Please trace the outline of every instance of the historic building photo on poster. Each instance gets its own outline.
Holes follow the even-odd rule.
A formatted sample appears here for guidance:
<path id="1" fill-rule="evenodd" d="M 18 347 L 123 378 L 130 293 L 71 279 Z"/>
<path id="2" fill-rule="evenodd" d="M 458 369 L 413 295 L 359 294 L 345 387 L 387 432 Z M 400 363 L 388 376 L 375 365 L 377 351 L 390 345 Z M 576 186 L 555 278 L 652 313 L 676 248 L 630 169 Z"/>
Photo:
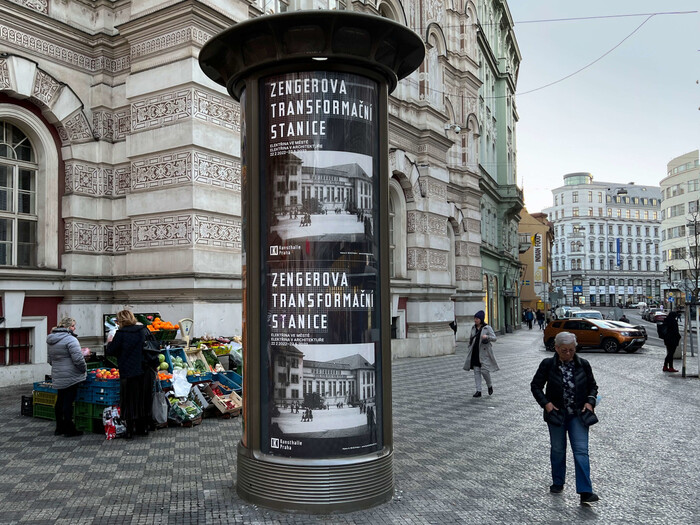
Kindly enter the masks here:
<path id="1" fill-rule="evenodd" d="M 365 454 L 381 448 L 380 372 L 381 352 L 379 341 L 379 264 L 376 228 L 378 223 L 378 131 L 375 117 L 378 97 L 377 84 L 371 79 L 346 73 L 316 71 L 286 74 L 268 78 L 261 83 L 261 123 L 264 143 L 261 149 L 262 183 L 266 189 L 261 207 L 261 223 L 268 236 L 263 255 L 261 318 L 267 319 L 262 329 L 263 355 L 263 439 L 268 453 L 293 457 L 327 457 L 335 455 Z"/>

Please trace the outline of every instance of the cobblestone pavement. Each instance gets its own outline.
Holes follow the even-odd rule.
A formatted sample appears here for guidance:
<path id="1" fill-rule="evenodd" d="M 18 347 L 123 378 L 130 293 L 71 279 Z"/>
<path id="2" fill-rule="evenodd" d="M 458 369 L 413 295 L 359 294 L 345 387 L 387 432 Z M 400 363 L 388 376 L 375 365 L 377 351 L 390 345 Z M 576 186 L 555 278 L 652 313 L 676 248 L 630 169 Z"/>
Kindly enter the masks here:
<path id="1" fill-rule="evenodd" d="M 363 524 L 442 524 L 571 523 L 578 521 L 601 523 L 700 523 L 699 468 L 700 381 L 697 377 L 697 357 L 688 363 L 688 378 L 662 373 L 664 349 L 656 346 L 645 347 L 635 354 L 606 354 L 598 350 L 586 352 L 599 384 L 602 401 L 597 412 L 602 422 L 592 428 L 590 444 L 593 484 L 602 501 L 590 507 L 579 506 L 571 466 L 563 494 L 549 494 L 548 436 L 540 411 L 529 392 L 529 383 L 540 360 L 549 355 L 543 348 L 539 329 L 502 336 L 494 347 L 501 370 L 493 375 L 495 395 L 473 399 L 474 375 L 461 370 L 467 348 L 461 343 L 455 356 L 397 360 L 393 366 L 396 492 L 392 502 L 367 510 L 327 516 L 284 514 L 243 502 L 235 493 L 236 446 L 241 434 L 240 420 L 206 419 L 200 427 L 162 429 L 143 439 L 107 441 L 96 433 L 72 439 L 53 437 L 53 422 L 20 416 L 20 395 L 30 393 L 31 386 L 0 389 L 0 523 L 131 524 L 235 523 L 258 524 L 354 523 Z"/>

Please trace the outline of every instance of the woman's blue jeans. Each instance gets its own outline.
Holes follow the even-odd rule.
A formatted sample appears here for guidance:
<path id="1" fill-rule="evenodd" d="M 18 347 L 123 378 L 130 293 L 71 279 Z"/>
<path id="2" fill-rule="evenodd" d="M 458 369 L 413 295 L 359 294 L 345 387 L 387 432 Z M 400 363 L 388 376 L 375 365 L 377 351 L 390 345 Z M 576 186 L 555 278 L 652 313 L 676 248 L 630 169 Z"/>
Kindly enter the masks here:
<path id="1" fill-rule="evenodd" d="M 549 428 L 551 448 L 550 455 L 553 485 L 564 485 L 566 474 L 566 436 L 568 432 L 574 459 L 577 493 L 593 492 L 590 474 L 590 468 L 588 448 L 588 427 L 584 426 L 578 416 L 566 414 L 564 426 L 555 426 L 548 423 Z"/>

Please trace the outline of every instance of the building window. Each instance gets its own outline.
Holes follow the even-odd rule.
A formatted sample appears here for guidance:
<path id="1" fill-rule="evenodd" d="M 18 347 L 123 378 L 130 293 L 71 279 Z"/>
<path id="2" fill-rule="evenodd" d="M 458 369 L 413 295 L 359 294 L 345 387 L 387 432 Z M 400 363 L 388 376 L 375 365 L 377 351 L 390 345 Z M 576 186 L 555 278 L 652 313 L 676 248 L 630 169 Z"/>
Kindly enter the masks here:
<path id="1" fill-rule="evenodd" d="M 18 128 L 7 122 L 0 122 L 0 266 L 12 266 L 29 267 L 36 266 L 37 230 L 37 167 L 34 150 L 27 136 Z"/>
<path id="2" fill-rule="evenodd" d="M 593 208 L 589 207 L 588 210 L 588 215 L 589 217 L 593 217 L 594 216 L 594 212 Z"/>
<path id="3" fill-rule="evenodd" d="M 0 330 L 0 366 L 26 364 L 31 364 L 31 332 L 29 328 L 21 328 L 17 329 L 10 329 Z"/>
<path id="4" fill-rule="evenodd" d="M 572 216 L 574 217 L 578 217 L 579 215 L 579 207 L 578 209 L 577 207 L 572 209 Z"/>
<path id="5" fill-rule="evenodd" d="M 574 191 L 573 193 L 572 191 L 572 203 L 578 203 L 578 192 Z"/>

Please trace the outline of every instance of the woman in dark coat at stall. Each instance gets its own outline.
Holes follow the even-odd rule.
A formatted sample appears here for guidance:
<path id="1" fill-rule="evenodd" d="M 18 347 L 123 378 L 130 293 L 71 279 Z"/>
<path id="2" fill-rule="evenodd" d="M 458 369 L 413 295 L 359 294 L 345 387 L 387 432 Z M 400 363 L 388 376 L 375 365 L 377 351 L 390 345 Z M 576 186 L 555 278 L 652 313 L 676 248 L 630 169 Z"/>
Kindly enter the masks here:
<path id="1" fill-rule="evenodd" d="M 85 380 L 87 367 L 75 332 L 76 322 L 73 318 L 67 317 L 62 319 L 47 337 L 48 353 L 48 361 L 52 368 L 52 385 L 57 391 L 57 399 L 55 407 L 56 425 L 55 435 L 63 435 L 67 437 L 81 436 L 83 432 L 76 429 L 73 419 L 73 402 L 75 401 L 79 384 Z"/>
<path id="2" fill-rule="evenodd" d="M 146 406 L 146 402 L 151 403 L 151 392 L 146 390 L 146 382 L 144 376 L 144 344 L 146 337 L 146 330 L 144 326 L 139 324 L 131 311 L 123 310 L 117 313 L 117 323 L 119 327 L 112 340 L 107 346 L 106 353 L 117 357 L 120 379 L 120 396 L 121 418 L 125 423 L 127 431 L 125 438 L 130 439 L 134 434 L 147 435 L 150 419 Z"/>

